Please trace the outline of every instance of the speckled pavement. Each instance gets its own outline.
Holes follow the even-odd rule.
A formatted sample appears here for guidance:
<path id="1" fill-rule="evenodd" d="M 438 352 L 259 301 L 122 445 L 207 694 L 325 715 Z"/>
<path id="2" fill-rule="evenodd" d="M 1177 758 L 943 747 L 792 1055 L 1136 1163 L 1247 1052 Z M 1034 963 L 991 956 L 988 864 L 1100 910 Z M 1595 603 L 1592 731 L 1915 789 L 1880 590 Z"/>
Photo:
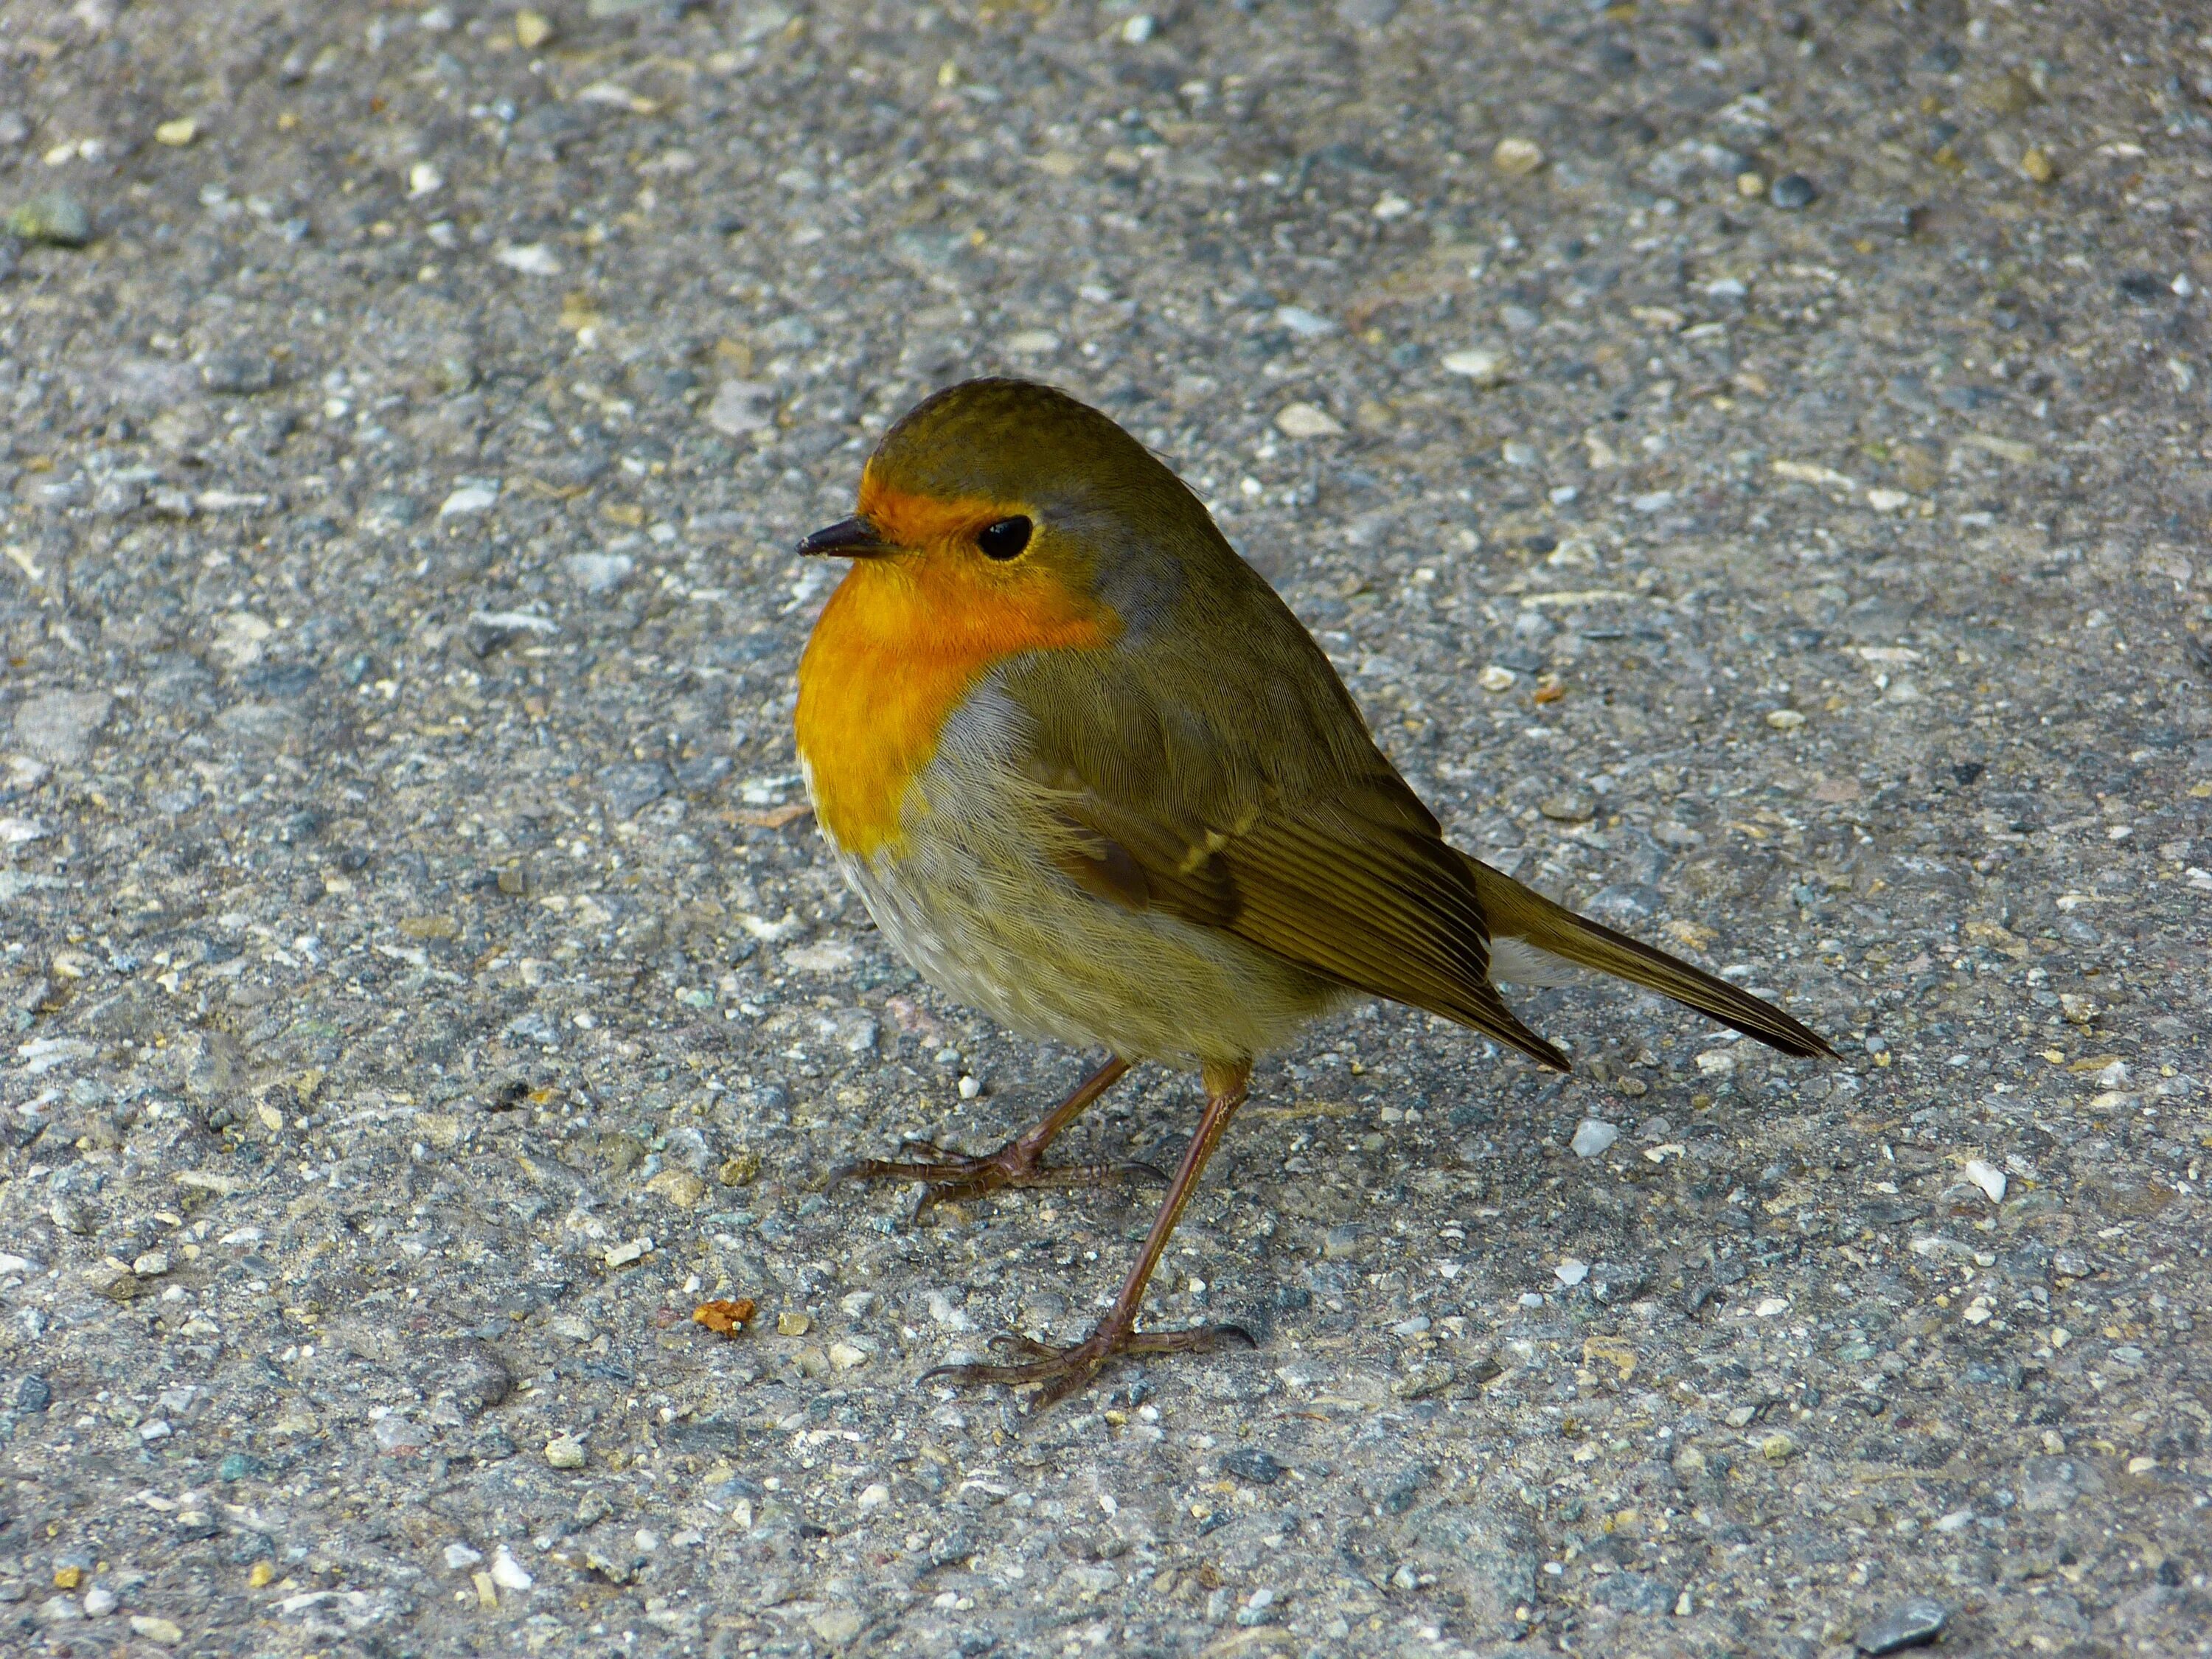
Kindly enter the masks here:
<path id="1" fill-rule="evenodd" d="M 2205 447 L 2212 38 L 2191 6 L 1971 3 L 878 5 L 9 0 L 0 15 L 0 1649 L 48 1655 L 1731 1655 L 2203 1653 L 2208 1650 L 2207 914 L 2212 914 L 2212 461 Z M 992 1146 L 1096 1060 L 1012 1042 L 892 960 L 824 855 L 793 774 L 792 670 L 829 576 L 788 550 L 848 505 L 873 437 L 926 390 L 977 372 L 1030 374 L 1097 402 L 1175 463 L 1329 649 L 1393 756 L 1470 850 L 1778 998 L 1837 1039 L 1840 1064 L 1788 1063 L 1632 993 L 1591 986 L 1516 999 L 1579 1063 L 1565 1082 L 1395 1006 L 1342 1018 L 1268 1063 L 1155 1285 L 1154 1319 L 1243 1322 L 1255 1352 L 1123 1369 L 1054 1413 L 917 1379 L 1007 1328 L 1072 1336 L 1111 1292 L 1150 1216 L 1150 1190 L 1002 1195 L 915 1218 L 912 1193 L 829 1185 L 830 1168 L 919 1133 Z M 1173 1159 L 1197 1115 L 1194 1080 L 1147 1072 L 1086 1119 L 1065 1155 Z M 742 1297 L 758 1310 L 727 1337 L 691 1311 Z"/>

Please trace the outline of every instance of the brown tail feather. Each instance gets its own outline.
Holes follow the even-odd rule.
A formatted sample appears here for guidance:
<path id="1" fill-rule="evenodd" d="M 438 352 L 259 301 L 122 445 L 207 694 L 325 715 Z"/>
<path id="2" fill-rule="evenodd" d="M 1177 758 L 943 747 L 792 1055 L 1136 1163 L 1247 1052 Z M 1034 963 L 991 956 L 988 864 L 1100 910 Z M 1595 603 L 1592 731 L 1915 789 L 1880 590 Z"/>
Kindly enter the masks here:
<path id="1" fill-rule="evenodd" d="M 1548 1069 L 1567 1073 L 1572 1065 L 1559 1049 L 1525 1025 L 1508 1007 L 1492 986 L 1484 985 L 1486 995 L 1466 999 L 1462 1006 L 1435 1010 L 1473 1026 L 1498 1042 L 1516 1048 Z"/>
<path id="2" fill-rule="evenodd" d="M 1836 1056 L 1826 1039 L 1780 1009 L 1675 957 L 1565 908 L 1519 882 L 1468 857 L 1492 938 L 1516 938 L 1571 963 L 1654 990 L 1791 1056 Z"/>

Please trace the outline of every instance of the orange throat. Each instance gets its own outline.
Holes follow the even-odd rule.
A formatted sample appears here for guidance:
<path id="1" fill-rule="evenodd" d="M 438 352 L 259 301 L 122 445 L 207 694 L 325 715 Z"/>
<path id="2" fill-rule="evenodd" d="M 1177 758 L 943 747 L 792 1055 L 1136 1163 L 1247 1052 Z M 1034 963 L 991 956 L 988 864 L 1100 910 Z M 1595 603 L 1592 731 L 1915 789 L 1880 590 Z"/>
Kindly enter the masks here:
<path id="1" fill-rule="evenodd" d="M 842 851 L 864 859 L 900 842 L 908 788 L 934 758 L 945 722 L 997 662 L 1034 650 L 1101 647 L 1119 634 L 1119 622 L 1110 610 L 1042 571 L 987 567 L 979 555 L 944 543 L 854 562 L 818 619 L 799 665 L 795 740 L 821 824 Z"/>

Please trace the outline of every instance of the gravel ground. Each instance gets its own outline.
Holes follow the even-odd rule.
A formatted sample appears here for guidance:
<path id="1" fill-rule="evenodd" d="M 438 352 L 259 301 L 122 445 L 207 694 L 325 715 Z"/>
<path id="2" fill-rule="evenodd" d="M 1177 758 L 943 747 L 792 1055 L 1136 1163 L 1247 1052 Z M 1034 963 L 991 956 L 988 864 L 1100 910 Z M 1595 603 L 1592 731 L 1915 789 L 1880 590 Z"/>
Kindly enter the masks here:
<path id="1" fill-rule="evenodd" d="M 367 6 L 350 0 L 8 0 L 0 36 L 0 981 L 10 1034 L 0 1059 L 0 1646 L 53 1654 L 1468 1654 L 1833 1655 L 1932 1637 L 1973 1654 L 2209 1650 L 2206 911 L 2212 900 L 2205 338 L 2212 49 L 2195 7 L 1962 0 L 1888 4 L 1116 4 Z M 1787 1064 L 1650 1000 L 1596 987 L 1518 999 L 1584 1065 L 1565 1082 L 1395 1006 L 1336 1020 L 1266 1066 L 1155 1287 L 1156 1317 L 1243 1321 L 1255 1352 L 1124 1370 L 1054 1413 L 916 1380 L 1009 1326 L 1073 1335 L 1111 1291 L 1150 1215 L 1152 1192 L 1006 1195 L 915 1219 L 911 1193 L 825 1184 L 836 1161 L 927 1130 L 980 1148 L 1027 1121 L 1092 1058 L 1014 1044 L 892 960 L 823 856 L 793 774 L 792 668 L 829 576 L 787 550 L 843 511 L 873 435 L 927 388 L 981 371 L 1033 373 L 1102 404 L 1178 465 L 1330 649 L 1390 749 L 1464 845 L 1778 996 L 1838 1039 L 1840 1064 Z M 1094 1113 L 1067 1155 L 1172 1158 L 1196 1117 L 1193 1081 L 1152 1073 Z M 734 1337 L 691 1320 L 709 1297 L 759 1304 Z"/>

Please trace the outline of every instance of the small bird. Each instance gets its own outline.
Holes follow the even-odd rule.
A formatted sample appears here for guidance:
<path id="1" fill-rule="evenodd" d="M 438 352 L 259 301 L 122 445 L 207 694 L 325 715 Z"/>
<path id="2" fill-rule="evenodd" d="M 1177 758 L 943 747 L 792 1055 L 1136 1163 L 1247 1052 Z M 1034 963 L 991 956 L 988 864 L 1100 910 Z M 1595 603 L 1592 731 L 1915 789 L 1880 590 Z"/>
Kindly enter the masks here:
<path id="1" fill-rule="evenodd" d="M 1047 1146 L 1137 1061 L 1199 1070 L 1206 1103 L 1142 1250 L 1109 1311 L 1073 1346 L 1002 1337 L 1018 1358 L 932 1372 L 961 1383 L 1040 1384 L 1037 1409 L 1079 1389 L 1115 1356 L 1209 1350 L 1249 1336 L 1231 1326 L 1140 1328 L 1145 1288 L 1210 1156 L 1245 1097 L 1253 1063 L 1317 1018 L 1364 998 L 1384 997 L 1446 1017 L 1562 1072 L 1569 1060 L 1509 1010 L 1497 983 L 1558 984 L 1588 969 L 1656 990 L 1792 1056 L 1832 1055 L 1821 1036 L 1768 1002 L 1560 905 L 1455 848 L 1380 748 L 1318 644 L 1171 470 L 1107 416 L 1052 387 L 1012 379 L 982 379 L 937 392 L 891 427 L 863 468 L 855 515 L 805 538 L 798 551 L 852 561 L 817 623 L 799 669 L 796 744 L 819 825 L 884 935 L 928 981 L 1025 1036 L 1106 1051 L 1107 1060 L 1037 1126 L 988 1156 L 959 1157 L 923 1142 L 920 1158 L 857 1163 L 851 1176 L 932 1182 L 925 1200 L 1010 1187 L 1088 1184 L 1158 1171 L 1132 1164 L 1066 1169 L 1042 1162 Z"/>

